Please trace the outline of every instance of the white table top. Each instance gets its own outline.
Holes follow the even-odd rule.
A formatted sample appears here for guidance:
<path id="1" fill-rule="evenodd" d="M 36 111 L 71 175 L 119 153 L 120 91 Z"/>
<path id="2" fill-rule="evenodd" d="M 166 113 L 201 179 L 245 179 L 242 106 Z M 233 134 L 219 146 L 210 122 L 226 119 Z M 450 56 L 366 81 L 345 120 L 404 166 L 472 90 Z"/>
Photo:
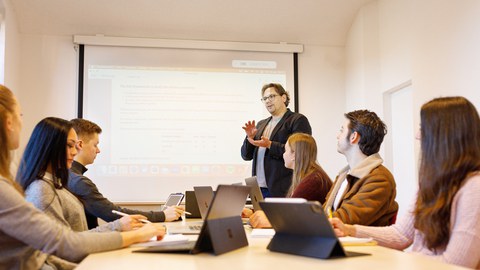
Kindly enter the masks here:
<path id="1" fill-rule="evenodd" d="M 268 251 L 266 248 L 271 238 L 252 238 L 247 231 L 249 246 L 217 256 L 210 253 L 202 253 L 194 255 L 184 254 L 149 253 L 131 253 L 140 247 L 128 248 L 89 255 L 79 266 L 78 270 L 91 269 L 113 269 L 117 270 L 128 269 L 159 269 L 163 270 L 174 269 L 203 269 L 216 270 L 243 269 L 247 270 L 258 269 L 273 269 L 277 270 L 284 269 L 292 270 L 309 269 L 332 269 L 339 270 L 343 269 L 354 270 L 370 269 L 407 270 L 421 270 L 432 269 L 436 270 L 449 269 L 466 269 L 460 267 L 439 262 L 426 256 L 399 251 L 377 246 L 350 246 L 345 248 L 346 250 L 366 253 L 370 253 L 373 255 L 356 257 L 331 259 L 325 260 Z"/>

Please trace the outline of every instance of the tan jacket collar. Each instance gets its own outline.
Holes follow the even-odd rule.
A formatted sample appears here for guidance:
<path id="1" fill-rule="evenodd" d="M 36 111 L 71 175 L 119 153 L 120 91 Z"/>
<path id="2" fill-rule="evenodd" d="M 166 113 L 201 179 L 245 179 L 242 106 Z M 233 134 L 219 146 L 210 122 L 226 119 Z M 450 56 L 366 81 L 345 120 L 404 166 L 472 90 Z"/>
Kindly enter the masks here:
<path id="1" fill-rule="evenodd" d="M 352 169 L 350 169 L 349 165 L 348 165 L 342 169 L 339 173 L 339 175 L 340 175 L 350 170 L 349 175 L 353 176 L 359 179 L 360 179 L 369 174 L 373 169 L 377 167 L 383 163 L 383 159 L 381 157 L 378 153 L 376 153 L 369 156 L 359 163 L 357 166 Z"/>

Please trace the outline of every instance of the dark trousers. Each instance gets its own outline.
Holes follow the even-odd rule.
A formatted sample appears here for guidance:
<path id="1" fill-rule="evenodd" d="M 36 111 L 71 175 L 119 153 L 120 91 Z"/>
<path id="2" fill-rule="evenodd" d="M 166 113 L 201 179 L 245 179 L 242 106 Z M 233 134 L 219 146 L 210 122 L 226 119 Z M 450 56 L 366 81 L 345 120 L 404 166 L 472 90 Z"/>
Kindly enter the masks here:
<path id="1" fill-rule="evenodd" d="M 268 189 L 269 188 L 262 187 L 260 188 L 263 196 L 263 198 L 271 197 L 270 193 Z"/>

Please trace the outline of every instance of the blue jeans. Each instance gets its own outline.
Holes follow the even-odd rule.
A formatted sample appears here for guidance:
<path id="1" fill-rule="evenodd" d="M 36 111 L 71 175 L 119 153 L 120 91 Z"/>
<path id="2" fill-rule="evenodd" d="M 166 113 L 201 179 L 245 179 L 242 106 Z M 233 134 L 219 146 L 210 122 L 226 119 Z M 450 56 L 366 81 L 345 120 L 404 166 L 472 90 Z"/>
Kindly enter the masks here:
<path id="1" fill-rule="evenodd" d="M 263 196 L 263 198 L 271 197 L 270 193 L 268 189 L 269 188 L 262 187 L 260 188 Z"/>

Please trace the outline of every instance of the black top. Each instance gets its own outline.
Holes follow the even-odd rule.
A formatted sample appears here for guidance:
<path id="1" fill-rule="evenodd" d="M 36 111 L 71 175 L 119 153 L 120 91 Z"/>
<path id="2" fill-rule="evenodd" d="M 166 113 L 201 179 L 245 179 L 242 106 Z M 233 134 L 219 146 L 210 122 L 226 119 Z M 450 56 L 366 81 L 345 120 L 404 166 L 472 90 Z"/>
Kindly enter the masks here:
<path id="1" fill-rule="evenodd" d="M 129 214 L 140 214 L 146 216 L 149 221 L 156 222 L 161 222 L 165 221 L 165 214 L 161 211 L 153 211 L 147 212 L 119 207 L 110 201 L 102 195 L 95 184 L 87 177 L 83 175 L 87 170 L 87 168 L 78 162 L 73 161 L 72 167 L 69 172 L 68 189 L 72 193 L 83 203 L 87 220 L 88 228 L 91 229 L 98 226 L 97 217 L 109 222 L 110 222 L 122 217 L 112 213 L 112 210 L 123 212 Z"/>

